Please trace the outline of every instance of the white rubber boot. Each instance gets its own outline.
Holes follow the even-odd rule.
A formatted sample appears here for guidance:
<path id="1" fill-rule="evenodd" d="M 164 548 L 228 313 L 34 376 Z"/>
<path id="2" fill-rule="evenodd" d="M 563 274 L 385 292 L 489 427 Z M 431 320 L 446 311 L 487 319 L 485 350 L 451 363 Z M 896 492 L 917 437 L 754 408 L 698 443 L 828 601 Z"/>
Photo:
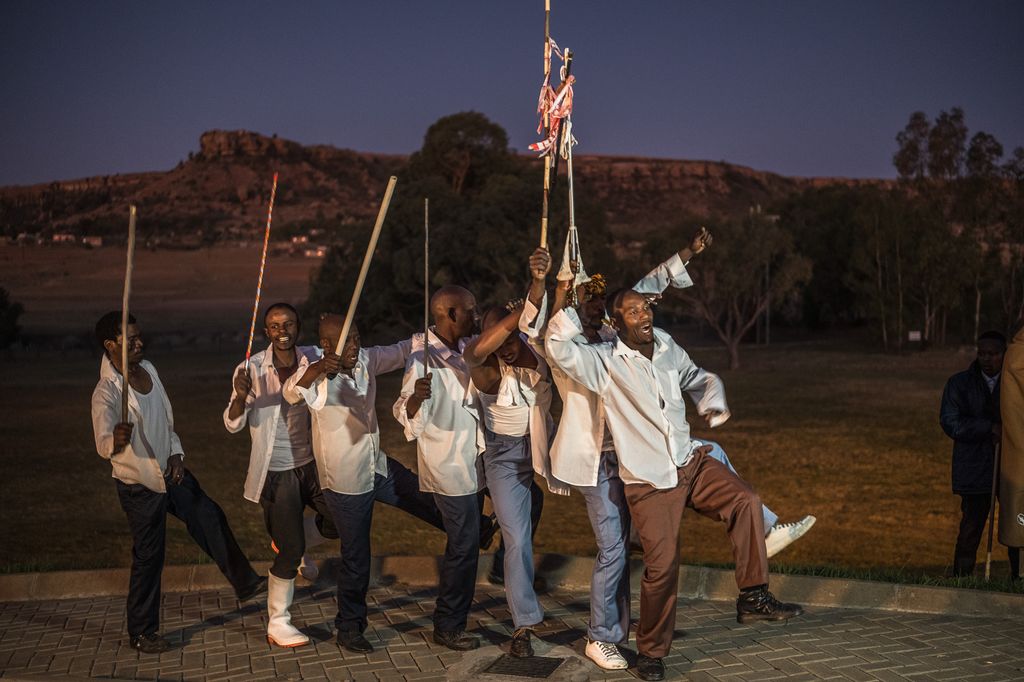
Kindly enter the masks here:
<path id="1" fill-rule="evenodd" d="M 267 632 L 268 641 L 273 645 L 286 648 L 291 648 L 309 644 L 310 639 L 291 624 L 289 609 L 293 601 L 294 589 L 294 580 L 286 580 L 278 578 L 271 573 L 268 577 L 268 593 L 267 598 L 269 617 Z"/>

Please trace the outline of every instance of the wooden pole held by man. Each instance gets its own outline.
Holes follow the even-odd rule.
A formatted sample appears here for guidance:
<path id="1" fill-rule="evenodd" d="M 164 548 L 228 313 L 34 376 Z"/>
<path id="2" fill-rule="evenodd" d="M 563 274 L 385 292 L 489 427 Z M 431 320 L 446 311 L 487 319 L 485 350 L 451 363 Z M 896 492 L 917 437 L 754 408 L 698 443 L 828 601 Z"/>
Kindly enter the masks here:
<path id="1" fill-rule="evenodd" d="M 133 267 L 137 214 L 137 209 L 135 205 L 130 205 L 129 231 L 128 236 L 126 266 L 123 290 L 121 325 L 121 364 L 122 384 L 121 407 L 121 423 L 128 423 L 128 397 L 130 388 L 128 378 L 128 335 L 129 305 Z"/>
<path id="2" fill-rule="evenodd" d="M 389 180 L 370 240 L 361 267 L 336 348 L 334 353 L 340 356 L 345 346 L 368 270 L 389 206 L 397 179 L 394 175 Z"/>

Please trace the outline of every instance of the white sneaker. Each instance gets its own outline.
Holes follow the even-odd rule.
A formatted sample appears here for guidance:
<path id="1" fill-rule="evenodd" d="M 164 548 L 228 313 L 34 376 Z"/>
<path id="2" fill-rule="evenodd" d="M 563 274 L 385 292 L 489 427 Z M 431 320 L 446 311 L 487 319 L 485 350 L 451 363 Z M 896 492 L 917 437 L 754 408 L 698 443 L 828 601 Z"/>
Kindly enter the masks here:
<path id="1" fill-rule="evenodd" d="M 765 541 L 768 558 L 773 557 L 802 536 L 816 523 L 816 517 L 812 515 L 807 515 L 798 521 L 784 524 L 776 524 L 766 536 Z"/>
<path id="2" fill-rule="evenodd" d="M 617 647 L 614 643 L 601 642 L 595 641 L 588 641 L 585 651 L 586 656 L 592 660 L 600 667 L 604 669 L 611 670 L 626 669 L 628 666 L 626 659 L 622 656 Z"/>

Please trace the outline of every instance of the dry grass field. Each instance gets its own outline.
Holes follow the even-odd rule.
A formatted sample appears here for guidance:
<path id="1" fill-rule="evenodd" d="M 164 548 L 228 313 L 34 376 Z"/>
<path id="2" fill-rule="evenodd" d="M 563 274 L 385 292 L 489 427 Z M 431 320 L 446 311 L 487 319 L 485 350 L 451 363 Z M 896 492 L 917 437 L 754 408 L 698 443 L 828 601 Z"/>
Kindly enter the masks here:
<path id="1" fill-rule="evenodd" d="M 144 315 L 150 332 L 226 333 L 247 334 L 258 272 L 261 243 L 244 246 L 224 246 L 195 250 L 153 250 L 137 247 L 131 306 Z M 125 255 L 124 248 L 41 247 L 0 245 L 0 285 L 9 291 L 13 300 L 21 302 L 27 310 L 19 322 L 27 333 L 52 335 L 79 334 L 90 330 L 101 312 L 120 307 Z M 297 303 L 306 298 L 310 274 L 322 259 L 271 255 L 263 287 L 266 296 Z"/>
<path id="2" fill-rule="evenodd" d="M 941 575 L 946 569 L 956 529 L 957 499 L 948 491 L 949 443 L 937 425 L 938 400 L 945 377 L 969 361 L 966 355 L 939 351 L 897 358 L 826 345 L 794 344 L 747 351 L 745 370 L 724 373 L 734 418 L 714 433 L 699 428 L 696 434 L 721 441 L 741 472 L 785 521 L 813 512 L 819 523 L 805 538 L 777 557 L 776 567 L 837 567 L 874 572 Z M 94 454 L 88 406 L 98 360 L 78 354 L 23 363 L 9 358 L 2 363 L 4 407 L 0 430 L 4 444 L 0 458 L 0 542 L 4 548 L 0 570 L 7 572 L 125 565 L 129 560 L 129 538 L 107 463 Z M 150 354 L 170 393 L 189 465 L 210 494 L 223 505 L 244 548 L 256 559 L 270 556 L 259 508 L 240 497 L 249 446 L 248 434 L 228 435 L 220 416 L 228 397 L 230 370 L 237 358 L 223 353 L 178 351 Z M 548 496 L 536 543 L 537 551 L 592 555 L 594 546 L 581 497 Z M 441 534 L 386 507 L 379 507 L 374 520 L 375 553 L 439 553 L 444 543 Z M 683 527 L 685 562 L 729 563 L 728 541 L 719 525 L 688 512 Z M 399 377 L 383 377 L 378 406 L 386 451 L 414 467 L 415 453 L 389 414 Z M 180 523 L 170 523 L 168 560 L 176 563 L 203 560 Z M 694 349 L 692 354 L 702 365 L 715 370 L 725 365 L 724 354 L 714 349 Z M 1005 554 L 998 554 L 997 572 L 1005 573 Z"/>

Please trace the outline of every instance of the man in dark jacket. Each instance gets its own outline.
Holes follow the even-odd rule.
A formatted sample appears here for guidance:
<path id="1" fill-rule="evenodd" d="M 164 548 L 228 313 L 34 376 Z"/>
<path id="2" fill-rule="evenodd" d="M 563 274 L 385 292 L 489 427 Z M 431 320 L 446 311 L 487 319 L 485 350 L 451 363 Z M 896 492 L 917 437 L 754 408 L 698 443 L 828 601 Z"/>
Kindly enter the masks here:
<path id="1" fill-rule="evenodd" d="M 953 572 L 955 576 L 968 576 L 972 574 L 991 503 L 995 447 L 1001 436 L 999 377 L 1006 348 L 1006 339 L 1000 332 L 988 331 L 979 336 L 977 344 L 977 358 L 967 370 L 954 375 L 948 380 L 943 394 L 940 413 L 940 423 L 945 433 L 954 440 L 952 463 L 952 488 L 954 493 L 960 495 L 962 516 L 954 555 Z"/>

